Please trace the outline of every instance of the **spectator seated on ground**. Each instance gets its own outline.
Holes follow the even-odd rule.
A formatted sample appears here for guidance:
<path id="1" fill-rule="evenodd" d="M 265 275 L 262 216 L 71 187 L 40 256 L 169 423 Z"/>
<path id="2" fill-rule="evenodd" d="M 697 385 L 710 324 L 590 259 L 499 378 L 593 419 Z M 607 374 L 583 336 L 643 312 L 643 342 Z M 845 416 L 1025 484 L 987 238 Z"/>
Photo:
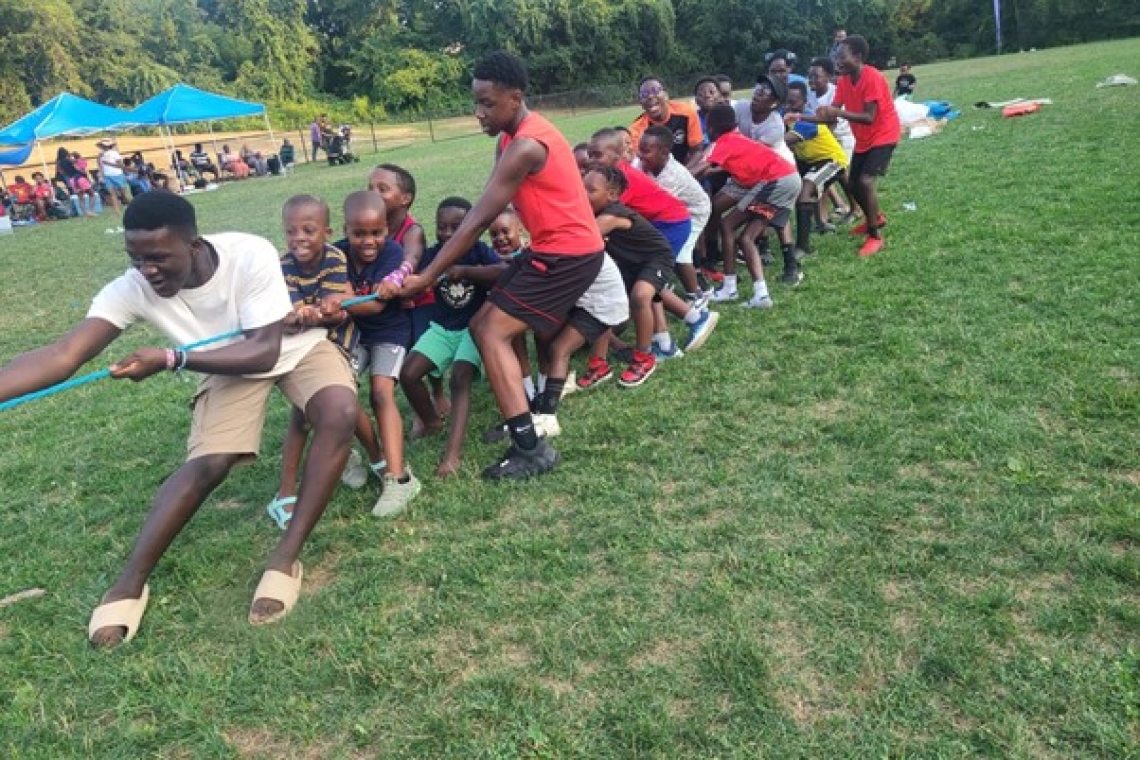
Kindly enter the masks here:
<path id="1" fill-rule="evenodd" d="M 35 187 L 31 184 L 21 175 L 17 175 L 13 184 L 8 185 L 10 215 L 13 222 L 32 221 L 45 218 L 43 203 L 37 203 L 35 195 Z"/>
<path id="2" fill-rule="evenodd" d="M 223 151 L 219 155 L 219 163 L 223 172 L 230 173 L 235 179 L 244 179 L 249 177 L 250 173 L 250 167 L 242 159 L 240 155 L 230 150 L 229 145 L 223 145 Z"/>
<path id="3" fill-rule="evenodd" d="M 220 173 L 217 167 L 210 159 L 209 155 L 202 149 L 202 145 L 199 143 L 195 145 L 189 157 L 190 164 L 199 175 L 212 174 L 216 183 L 220 178 Z M 180 155 L 180 152 L 176 151 L 176 155 Z"/>
<path id="4" fill-rule="evenodd" d="M 123 163 L 124 175 L 127 183 L 131 191 L 132 197 L 150 191 L 152 187 L 145 171 L 145 162 L 141 171 L 134 158 L 124 158 Z"/>

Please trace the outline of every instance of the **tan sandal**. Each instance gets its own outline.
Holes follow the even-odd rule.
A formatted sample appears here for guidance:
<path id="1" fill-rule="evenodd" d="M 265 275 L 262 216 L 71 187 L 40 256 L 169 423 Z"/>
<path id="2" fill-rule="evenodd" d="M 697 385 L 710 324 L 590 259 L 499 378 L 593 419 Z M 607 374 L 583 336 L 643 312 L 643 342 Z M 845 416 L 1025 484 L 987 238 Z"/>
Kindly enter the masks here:
<path id="1" fill-rule="evenodd" d="M 126 633 L 121 643 L 126 643 L 132 640 L 136 634 L 149 600 L 149 586 L 145 584 L 140 598 L 118 600 L 114 602 L 102 603 L 93 611 L 88 630 L 89 642 L 97 631 L 104 628 L 126 628 Z"/>
<path id="2" fill-rule="evenodd" d="M 255 591 L 249 614 L 249 622 L 253 625 L 263 625 L 273 623 L 285 617 L 291 611 L 297 600 L 303 579 L 303 567 L 298 560 L 293 567 L 293 574 L 289 575 L 275 570 L 267 570 L 263 575 Z M 284 607 L 280 610 L 265 617 L 255 617 L 252 606 L 262 599 L 280 602 Z"/>

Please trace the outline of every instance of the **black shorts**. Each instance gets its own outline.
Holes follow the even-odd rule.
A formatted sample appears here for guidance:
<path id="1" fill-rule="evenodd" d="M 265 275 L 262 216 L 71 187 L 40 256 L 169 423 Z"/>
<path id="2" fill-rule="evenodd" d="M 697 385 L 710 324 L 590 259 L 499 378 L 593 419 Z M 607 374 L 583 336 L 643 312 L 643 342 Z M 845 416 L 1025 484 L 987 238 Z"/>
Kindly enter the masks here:
<path id="1" fill-rule="evenodd" d="M 591 344 L 611 328 L 602 322 L 585 309 L 575 306 L 568 315 L 567 326 L 577 331 Z"/>
<path id="2" fill-rule="evenodd" d="M 654 289 L 655 295 L 660 293 L 669 282 L 673 269 L 673 261 L 666 261 L 663 257 L 659 260 L 651 260 L 640 262 L 617 262 L 627 293 L 632 292 L 634 285 L 639 281 L 648 282 Z"/>
<path id="3" fill-rule="evenodd" d="M 509 315 L 527 324 L 537 335 L 550 336 L 560 329 L 578 300 L 594 281 L 601 269 L 604 259 L 604 252 L 581 255 L 563 255 L 539 253 L 527 249 L 512 259 L 508 268 L 499 279 L 488 297 L 491 303 Z"/>
<path id="4" fill-rule="evenodd" d="M 849 169 L 849 175 L 850 181 L 857 181 L 862 175 L 877 176 L 884 176 L 887 172 L 896 144 L 875 147 L 863 153 L 855 152 L 852 157 Z"/>

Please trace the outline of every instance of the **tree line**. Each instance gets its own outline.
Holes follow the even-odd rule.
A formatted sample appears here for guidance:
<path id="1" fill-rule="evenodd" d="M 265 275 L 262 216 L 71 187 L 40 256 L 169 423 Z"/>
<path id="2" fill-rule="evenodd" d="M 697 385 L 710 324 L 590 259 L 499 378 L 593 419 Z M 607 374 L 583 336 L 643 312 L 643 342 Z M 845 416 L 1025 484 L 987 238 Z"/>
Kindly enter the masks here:
<path id="1" fill-rule="evenodd" d="M 990 0 L 299 0 L 0 0 L 0 119 L 6 123 L 64 90 L 116 106 L 129 107 L 177 82 L 268 103 L 275 118 L 287 127 L 306 123 L 319 108 L 357 119 L 436 112 L 466 103 L 466 73 L 472 60 L 487 51 L 504 48 L 527 58 L 536 93 L 634 81 L 649 71 L 662 76 L 725 73 L 743 82 L 755 75 L 764 51 L 787 46 L 805 59 L 826 52 L 833 29 L 842 27 L 867 37 L 880 63 L 892 57 L 917 63 L 940 58 L 973 56 L 995 52 L 995 24 Z M 1002 25 L 1007 51 L 1140 34 L 1140 7 L 1132 0 L 1002 0 Z"/>

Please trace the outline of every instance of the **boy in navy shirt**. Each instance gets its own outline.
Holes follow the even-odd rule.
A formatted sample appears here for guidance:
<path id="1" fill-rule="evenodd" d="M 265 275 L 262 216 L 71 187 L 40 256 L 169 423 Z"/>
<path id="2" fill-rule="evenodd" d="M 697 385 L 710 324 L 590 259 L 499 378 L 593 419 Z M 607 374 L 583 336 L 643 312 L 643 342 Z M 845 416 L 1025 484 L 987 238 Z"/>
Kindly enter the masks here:
<path id="1" fill-rule="evenodd" d="M 400 381 L 411 406 L 424 424 L 424 436 L 441 430 L 442 420 L 423 381 L 429 375 L 440 378 L 450 369 L 451 419 L 445 452 L 436 472 L 438 477 L 451 475 L 458 471 L 470 411 L 471 389 L 475 377 L 483 371 L 482 360 L 468 328 L 470 320 L 486 300 L 487 292 L 506 268 L 500 256 L 484 242 L 478 240 L 447 272 L 434 289 L 435 311 L 429 327 L 416 342 L 401 372 Z M 444 243 L 451 238 L 471 208 L 470 201 L 452 196 L 441 202 L 436 214 L 437 244 L 426 251 L 421 264 L 430 264 Z"/>
<path id="2" fill-rule="evenodd" d="M 395 399 L 395 388 L 403 363 L 410 334 L 410 317 L 397 299 L 387 301 L 371 300 L 348 308 L 358 343 L 355 363 L 361 373 L 368 372 L 370 376 L 370 400 L 379 429 L 380 440 L 387 466 L 383 481 L 383 491 L 373 510 L 374 516 L 383 517 L 403 512 L 422 487 L 404 461 L 403 424 Z M 371 294 L 387 276 L 399 269 L 404 259 L 403 249 L 388 237 L 385 201 L 376 192 L 358 190 L 345 199 L 344 210 L 346 239 L 336 243 L 348 254 L 348 278 L 354 293 L 360 295 Z M 360 409 L 357 421 L 357 437 L 365 441 L 375 434 L 366 413 Z M 342 298 L 329 298 L 321 306 L 325 313 L 338 314 Z"/>

